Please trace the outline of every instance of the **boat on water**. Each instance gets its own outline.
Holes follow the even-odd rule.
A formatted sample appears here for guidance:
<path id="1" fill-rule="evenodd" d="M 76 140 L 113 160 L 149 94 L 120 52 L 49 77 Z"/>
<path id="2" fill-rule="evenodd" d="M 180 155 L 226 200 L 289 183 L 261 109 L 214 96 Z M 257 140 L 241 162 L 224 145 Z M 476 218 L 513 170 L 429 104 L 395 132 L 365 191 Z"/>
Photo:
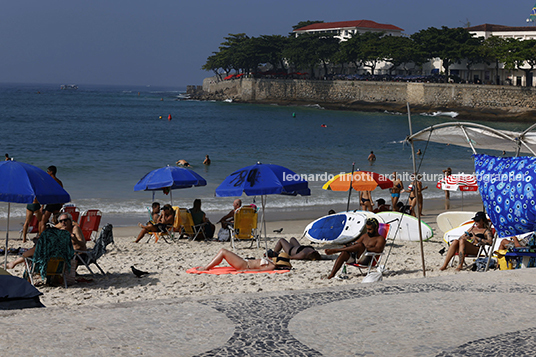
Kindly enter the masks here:
<path id="1" fill-rule="evenodd" d="M 60 88 L 62 90 L 77 90 L 78 88 L 78 86 L 74 84 L 70 84 L 72 85 L 61 85 Z"/>

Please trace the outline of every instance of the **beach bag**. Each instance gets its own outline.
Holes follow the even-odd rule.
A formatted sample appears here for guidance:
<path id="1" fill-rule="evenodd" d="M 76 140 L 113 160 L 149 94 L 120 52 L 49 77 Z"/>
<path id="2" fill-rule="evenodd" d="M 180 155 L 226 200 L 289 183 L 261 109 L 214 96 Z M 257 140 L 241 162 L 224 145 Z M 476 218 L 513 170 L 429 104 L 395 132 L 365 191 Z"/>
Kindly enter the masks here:
<path id="1" fill-rule="evenodd" d="M 220 229 L 218 233 L 218 241 L 223 242 L 229 241 L 230 237 L 230 233 L 229 229 L 221 228 Z"/>
<path id="2" fill-rule="evenodd" d="M 507 252 L 507 250 L 497 250 L 495 253 L 497 254 L 498 260 L 499 270 L 512 270 L 513 268 L 513 264 L 506 259 L 505 255 Z"/>
<path id="3" fill-rule="evenodd" d="M 488 258 L 477 258 L 474 264 L 475 270 L 476 271 L 485 271 L 486 266 L 487 264 Z M 491 259 L 489 266 L 489 269 L 495 269 L 496 265 L 496 261 L 495 259 Z"/>

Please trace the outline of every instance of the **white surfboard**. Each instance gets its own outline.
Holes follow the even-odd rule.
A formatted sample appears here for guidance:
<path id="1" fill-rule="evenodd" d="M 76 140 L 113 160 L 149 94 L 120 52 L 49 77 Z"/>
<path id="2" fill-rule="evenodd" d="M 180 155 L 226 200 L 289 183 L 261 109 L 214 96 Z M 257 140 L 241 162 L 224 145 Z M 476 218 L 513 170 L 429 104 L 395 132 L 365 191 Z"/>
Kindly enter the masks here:
<path id="1" fill-rule="evenodd" d="M 476 212 L 464 211 L 448 211 L 442 213 L 437 216 L 436 221 L 440 230 L 444 233 L 452 229 L 457 227 L 470 220 L 475 216 Z"/>
<path id="2" fill-rule="evenodd" d="M 450 245 L 450 243 L 454 240 L 458 239 L 467 231 L 473 226 L 474 222 L 472 221 L 468 221 L 458 227 L 456 227 L 446 232 L 443 237 L 443 240 Z M 501 238 L 497 237 L 495 244 L 493 248 L 493 251 L 499 249 L 501 243 L 504 238 Z M 522 235 L 520 236 L 525 236 L 526 234 Z M 532 233 L 527 233 L 530 234 Z"/>
<path id="3" fill-rule="evenodd" d="M 305 237 L 310 240 L 317 243 L 331 243 L 344 244 L 352 241 L 359 237 L 364 230 L 367 218 L 366 214 L 359 212 L 342 212 L 325 216 L 312 222 L 306 226 L 304 233 Z"/>
<path id="4" fill-rule="evenodd" d="M 387 239 L 396 239 L 406 241 L 419 241 L 419 221 L 416 217 L 398 212 L 390 211 L 378 212 L 377 214 L 382 219 L 384 223 L 390 224 L 390 228 Z M 423 242 L 433 238 L 433 231 L 429 225 L 422 221 L 420 221 Z"/>

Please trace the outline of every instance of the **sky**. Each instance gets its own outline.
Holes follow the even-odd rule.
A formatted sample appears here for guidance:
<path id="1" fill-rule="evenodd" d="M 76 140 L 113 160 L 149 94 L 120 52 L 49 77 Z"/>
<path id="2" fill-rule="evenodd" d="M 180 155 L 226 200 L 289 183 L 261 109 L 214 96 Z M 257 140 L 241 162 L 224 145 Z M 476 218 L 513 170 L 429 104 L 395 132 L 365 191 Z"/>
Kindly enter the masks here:
<path id="1" fill-rule="evenodd" d="M 329 21 L 371 20 L 400 27 L 409 35 L 430 27 L 459 27 L 469 22 L 472 26 L 486 23 L 513 26 L 527 26 L 526 20 L 536 0 L 451 0 L 444 2 L 429 0 L 284 0 L 259 1 L 255 0 L 193 0 L 93 0 L 89 1 L 63 0 L 18 0 L 3 2 L 0 14 L 0 83 L 33 83 L 93 85 L 129 85 L 183 87 L 189 84 L 201 85 L 204 78 L 211 76 L 212 72 L 202 71 L 201 67 L 229 33 L 245 33 L 249 36 L 272 35 L 287 35 L 298 22 L 312 20 Z"/>

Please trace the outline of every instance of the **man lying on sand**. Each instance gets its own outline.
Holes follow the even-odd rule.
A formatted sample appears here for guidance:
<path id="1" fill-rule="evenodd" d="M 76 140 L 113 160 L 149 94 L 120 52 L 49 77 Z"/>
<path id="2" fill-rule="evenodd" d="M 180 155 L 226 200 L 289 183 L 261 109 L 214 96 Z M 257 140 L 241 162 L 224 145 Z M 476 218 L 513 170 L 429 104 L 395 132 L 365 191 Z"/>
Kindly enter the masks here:
<path id="1" fill-rule="evenodd" d="M 333 249 L 325 249 L 325 254 L 329 255 L 337 253 L 341 253 L 338 257 L 328 277 L 329 280 L 334 277 L 343 264 L 351 258 L 355 258 L 356 263 L 365 251 L 381 253 L 384 249 L 386 242 L 385 238 L 378 233 L 379 222 L 374 218 L 369 218 L 366 223 L 366 228 L 367 232 L 362 234 L 355 242 L 343 248 Z M 364 264 L 368 264 L 368 262 L 361 262 Z"/>
<path id="2" fill-rule="evenodd" d="M 282 253 L 280 257 L 278 257 L 275 263 L 270 259 L 268 258 L 245 260 L 234 253 L 226 249 L 222 248 L 209 264 L 201 268 L 196 269 L 199 271 L 207 271 L 219 265 L 224 260 L 230 265 L 238 271 L 260 271 L 283 270 L 289 270 L 291 267 L 287 253 Z"/>

